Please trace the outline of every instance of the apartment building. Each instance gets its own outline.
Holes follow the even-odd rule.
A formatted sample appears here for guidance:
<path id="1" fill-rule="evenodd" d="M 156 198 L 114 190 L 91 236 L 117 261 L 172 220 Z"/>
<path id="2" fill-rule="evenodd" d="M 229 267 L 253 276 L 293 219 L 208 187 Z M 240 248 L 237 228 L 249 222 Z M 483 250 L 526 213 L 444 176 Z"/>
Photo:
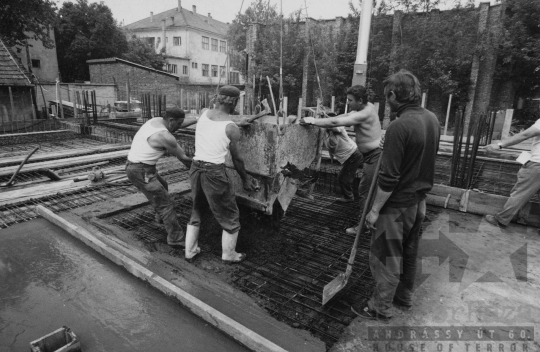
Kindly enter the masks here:
<path id="1" fill-rule="evenodd" d="M 164 70 L 178 76 L 181 82 L 193 84 L 213 85 L 220 84 L 244 84 L 243 80 L 238 71 L 229 65 L 228 54 L 229 49 L 227 37 L 228 24 L 213 19 L 210 13 L 203 15 L 197 13 L 195 4 L 190 11 L 181 7 L 181 0 L 178 0 L 178 7 L 158 14 L 151 12 L 149 17 L 124 26 L 129 35 L 145 39 L 154 47 L 157 53 L 162 52 L 166 55 L 168 63 Z"/>

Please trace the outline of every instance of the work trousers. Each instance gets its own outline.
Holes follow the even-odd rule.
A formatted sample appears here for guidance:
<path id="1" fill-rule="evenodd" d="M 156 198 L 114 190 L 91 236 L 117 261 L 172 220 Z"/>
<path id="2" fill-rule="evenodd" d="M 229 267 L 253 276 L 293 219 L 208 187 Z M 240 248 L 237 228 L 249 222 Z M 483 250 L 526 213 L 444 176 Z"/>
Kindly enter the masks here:
<path id="1" fill-rule="evenodd" d="M 225 164 L 215 164 L 194 160 L 191 167 L 190 172 L 191 191 L 193 202 L 192 212 L 189 224 L 200 228 L 201 217 L 201 213 L 206 209 L 208 205 L 214 216 L 222 228 L 227 232 L 232 234 L 238 232 L 240 228 L 239 213 L 234 193 L 225 170 Z"/>
<path id="2" fill-rule="evenodd" d="M 356 149 L 354 153 L 344 162 L 338 176 L 338 179 L 343 199 L 354 199 L 354 196 L 352 186 L 358 168 L 362 161 L 362 154 Z"/>
<path id="3" fill-rule="evenodd" d="M 136 186 L 138 190 L 142 192 L 153 206 L 160 217 L 163 221 L 164 226 L 168 235 L 167 239 L 167 243 L 173 245 L 178 244 L 182 244 L 184 239 L 184 233 L 178 221 L 173 202 L 168 192 L 168 184 L 158 173 L 155 165 L 151 165 L 140 163 L 132 163 L 128 161 L 126 168 L 126 174 L 131 183 Z"/>
<path id="4" fill-rule="evenodd" d="M 522 166 L 518 172 L 517 177 L 518 179 L 512 190 L 509 198 L 505 204 L 502 211 L 495 215 L 500 224 L 507 225 L 517 215 L 520 210 L 530 199 L 534 194 L 538 194 L 540 198 L 540 163 L 529 161 Z"/>
<path id="5" fill-rule="evenodd" d="M 360 218 L 367 198 L 372 181 L 375 176 L 376 172 L 376 166 L 382 152 L 382 149 L 377 148 L 367 153 L 363 153 L 363 172 L 362 177 L 360 181 L 358 190 L 359 194 L 360 210 L 359 216 Z M 376 194 L 376 188 L 373 197 L 371 201 L 368 205 L 368 212 L 371 207 Z"/>
<path id="6" fill-rule="evenodd" d="M 374 291 L 368 303 L 369 308 L 385 316 L 393 316 L 390 309 L 393 301 L 400 305 L 408 307 L 412 306 L 412 296 L 416 272 L 416 263 L 421 226 L 425 216 L 426 206 L 425 200 L 413 206 L 400 208 L 383 207 L 375 224 L 376 230 L 372 233 L 369 259 L 370 267 L 375 283 Z"/>

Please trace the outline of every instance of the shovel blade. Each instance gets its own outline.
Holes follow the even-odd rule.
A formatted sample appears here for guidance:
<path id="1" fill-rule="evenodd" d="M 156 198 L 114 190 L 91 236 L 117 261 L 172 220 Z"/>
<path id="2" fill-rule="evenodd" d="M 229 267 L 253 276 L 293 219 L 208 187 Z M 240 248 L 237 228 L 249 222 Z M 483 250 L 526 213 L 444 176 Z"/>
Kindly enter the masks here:
<path id="1" fill-rule="evenodd" d="M 349 276 L 344 273 L 341 273 L 336 277 L 323 288 L 323 295 L 322 304 L 324 305 L 331 299 L 341 290 L 345 287 L 348 281 Z"/>

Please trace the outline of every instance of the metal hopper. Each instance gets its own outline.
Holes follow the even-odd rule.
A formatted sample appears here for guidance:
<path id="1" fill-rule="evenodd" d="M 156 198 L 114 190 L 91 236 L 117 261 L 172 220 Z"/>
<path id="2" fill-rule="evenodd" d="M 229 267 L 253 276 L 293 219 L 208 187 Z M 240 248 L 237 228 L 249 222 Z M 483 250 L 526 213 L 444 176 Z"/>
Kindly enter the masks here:
<path id="1" fill-rule="evenodd" d="M 284 124 L 276 125 L 276 116 L 265 116 L 252 124 L 250 127 L 241 129 L 242 136 L 240 142 L 240 149 L 244 158 L 245 166 L 247 173 L 258 181 L 261 188 L 255 192 L 248 192 L 243 189 L 240 177 L 235 170 L 229 153 L 226 159 L 226 171 L 230 181 L 234 186 L 238 203 L 243 204 L 271 215 L 275 201 L 277 200 L 285 212 L 297 189 L 299 181 L 291 177 L 284 176 L 281 171 L 288 163 L 302 170 L 310 166 L 316 157 L 319 128 L 312 126 L 302 126 L 298 124 Z"/>

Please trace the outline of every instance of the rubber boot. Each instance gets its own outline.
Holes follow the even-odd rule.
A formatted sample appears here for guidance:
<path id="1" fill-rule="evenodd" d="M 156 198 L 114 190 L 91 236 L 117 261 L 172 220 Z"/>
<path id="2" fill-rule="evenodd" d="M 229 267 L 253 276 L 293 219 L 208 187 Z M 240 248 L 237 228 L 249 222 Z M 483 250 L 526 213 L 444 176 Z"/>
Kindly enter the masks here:
<path id="1" fill-rule="evenodd" d="M 199 254 L 201 250 L 198 246 L 198 242 L 199 232 L 200 228 L 192 225 L 187 225 L 185 241 L 185 258 L 188 262 L 192 262 L 197 255 Z"/>
<path id="2" fill-rule="evenodd" d="M 238 263 L 244 260 L 247 255 L 244 253 L 237 253 L 235 250 L 238 237 L 238 232 L 233 233 L 229 233 L 223 229 L 222 236 L 222 261 L 227 264 L 231 264 Z"/>

